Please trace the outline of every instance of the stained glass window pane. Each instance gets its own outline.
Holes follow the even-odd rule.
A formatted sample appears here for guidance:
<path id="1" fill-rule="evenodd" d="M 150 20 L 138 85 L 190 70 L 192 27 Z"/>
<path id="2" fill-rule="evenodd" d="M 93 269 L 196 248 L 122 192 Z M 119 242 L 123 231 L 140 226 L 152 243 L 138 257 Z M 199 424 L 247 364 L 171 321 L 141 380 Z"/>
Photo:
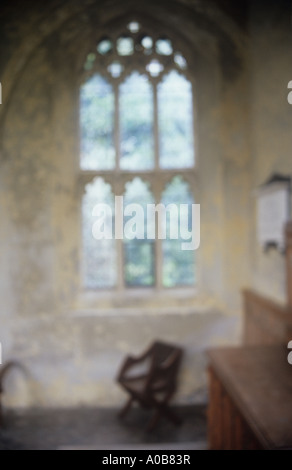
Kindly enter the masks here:
<path id="1" fill-rule="evenodd" d="M 186 70 L 187 68 L 187 62 L 185 58 L 180 53 L 176 53 L 174 56 L 174 61 L 177 66 L 182 70 Z"/>
<path id="2" fill-rule="evenodd" d="M 158 77 L 160 74 L 164 69 L 164 67 L 158 60 L 154 59 L 146 66 L 146 70 L 149 72 L 152 77 Z"/>
<path id="3" fill-rule="evenodd" d="M 156 43 L 156 51 L 158 54 L 165 55 L 167 56 L 172 54 L 173 52 L 172 44 L 170 40 L 166 39 L 158 39 Z"/>
<path id="4" fill-rule="evenodd" d="M 84 286 L 89 289 L 102 289 L 114 287 L 116 284 L 116 247 L 114 237 L 114 197 L 112 193 L 110 185 L 105 183 L 102 178 L 98 178 L 93 183 L 88 185 L 83 200 L 82 209 L 83 229 L 82 233 L 83 247 L 83 278 Z M 105 239 L 97 240 L 94 236 L 94 224 L 99 221 L 99 226 L 101 232 L 110 231 L 113 227 L 113 239 Z M 93 211 L 97 204 L 106 204 L 110 209 L 106 212 L 101 211 L 98 215 L 93 215 Z"/>
<path id="5" fill-rule="evenodd" d="M 131 204 L 139 204 L 139 209 L 124 217 L 124 224 L 125 234 L 127 234 L 127 228 L 138 237 L 130 241 L 126 236 L 124 240 L 124 260 L 125 284 L 129 287 L 149 287 L 155 284 L 154 244 L 154 240 L 147 240 L 147 204 L 154 204 L 154 199 L 146 184 L 139 178 L 135 178 L 132 182 L 127 184 L 126 192 L 124 198 L 124 206 Z"/>
<path id="6" fill-rule="evenodd" d="M 141 75 L 135 72 L 120 85 L 120 116 L 121 138 L 120 142 L 121 154 L 120 166 L 122 170 L 128 170 L 132 171 L 139 170 L 151 170 L 154 166 L 154 150 L 153 127 L 153 89 L 146 76 Z"/>
<path id="7" fill-rule="evenodd" d="M 111 40 L 106 38 L 105 38 L 98 43 L 97 47 L 97 51 L 102 55 L 106 55 L 112 51 L 113 49 L 113 44 Z"/>
<path id="8" fill-rule="evenodd" d="M 150 54 L 152 52 L 153 42 L 152 38 L 149 36 L 144 36 L 141 40 L 141 44 L 144 49 L 145 54 Z"/>
<path id="9" fill-rule="evenodd" d="M 86 61 L 84 65 L 84 70 L 89 71 L 93 69 L 95 60 L 96 60 L 96 54 L 93 53 L 89 53 L 86 59 Z"/>
<path id="10" fill-rule="evenodd" d="M 114 111 L 114 96 L 112 87 L 102 76 L 96 75 L 81 87 L 80 98 L 80 120 L 81 142 L 81 156 L 80 165 L 83 170 L 109 170 L 114 168 L 115 164 L 114 131 L 113 127 Z"/>
<path id="11" fill-rule="evenodd" d="M 158 86 L 159 124 L 160 154 L 160 167 L 164 169 L 187 168 L 192 167 L 194 163 L 193 121 L 192 102 L 192 87 L 190 82 L 176 71 L 171 71 Z"/>
<path id="12" fill-rule="evenodd" d="M 167 234 L 167 239 L 162 241 L 163 257 L 163 287 L 173 287 L 194 285 L 195 281 L 195 251 L 182 251 L 182 245 L 185 241 L 180 237 L 180 227 L 182 226 L 191 232 L 192 226 L 192 217 L 191 206 L 194 202 L 187 183 L 180 177 L 175 177 L 165 190 L 162 197 L 162 203 L 166 206 L 173 204 L 177 206 L 178 219 L 172 211 L 172 217 L 167 210 L 166 236 Z M 179 204 L 188 204 L 189 208 L 187 216 L 180 213 Z M 171 235 L 174 231 L 174 224 L 178 225 L 178 239 L 171 239 Z"/>
<path id="13" fill-rule="evenodd" d="M 139 32 L 139 31 L 141 27 L 139 23 L 135 21 L 133 21 L 129 23 L 127 27 L 128 27 L 128 28 L 131 33 L 135 33 Z"/>
<path id="14" fill-rule="evenodd" d="M 123 65 L 118 62 L 119 61 L 114 61 L 108 66 L 108 70 L 114 79 L 115 78 L 119 78 L 121 75 L 124 69 Z"/>
<path id="15" fill-rule="evenodd" d="M 128 56 L 133 54 L 134 50 L 134 43 L 132 38 L 128 37 L 120 37 L 117 41 L 117 51 L 119 55 L 124 56 Z"/>

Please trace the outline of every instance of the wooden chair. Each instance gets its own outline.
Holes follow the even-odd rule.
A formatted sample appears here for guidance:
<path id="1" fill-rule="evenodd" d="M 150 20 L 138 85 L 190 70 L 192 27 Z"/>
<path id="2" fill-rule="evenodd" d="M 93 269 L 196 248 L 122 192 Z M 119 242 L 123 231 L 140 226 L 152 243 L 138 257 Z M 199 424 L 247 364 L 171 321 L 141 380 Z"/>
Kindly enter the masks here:
<path id="1" fill-rule="evenodd" d="M 182 423 L 178 416 L 169 408 L 169 403 L 177 388 L 177 378 L 182 358 L 183 352 L 181 348 L 160 341 L 156 341 L 139 357 L 128 356 L 123 363 L 117 378 L 117 382 L 129 393 L 130 397 L 125 406 L 120 413 L 121 418 L 125 416 L 130 409 L 132 404 L 136 401 L 144 408 L 154 409 L 155 413 L 148 426 L 148 430 L 152 430 L 156 425 L 160 417 L 163 416 L 171 420 L 175 425 Z"/>

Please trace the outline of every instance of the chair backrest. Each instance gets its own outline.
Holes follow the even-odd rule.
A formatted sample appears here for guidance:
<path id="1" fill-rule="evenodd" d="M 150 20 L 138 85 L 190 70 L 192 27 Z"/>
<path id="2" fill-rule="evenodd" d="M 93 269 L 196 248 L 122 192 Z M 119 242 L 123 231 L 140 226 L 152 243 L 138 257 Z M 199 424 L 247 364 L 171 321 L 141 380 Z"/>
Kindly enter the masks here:
<path id="1" fill-rule="evenodd" d="M 183 353 L 182 349 L 176 346 L 159 341 L 155 341 L 151 347 L 152 359 L 152 374 L 152 380 L 163 379 L 165 381 L 165 385 L 171 386 L 172 388 L 176 388 L 176 383 L 177 377 L 181 362 Z"/>
<path id="2" fill-rule="evenodd" d="M 176 346 L 159 341 L 155 341 L 157 342 L 154 342 L 151 349 L 152 349 L 152 354 L 155 365 L 159 366 L 165 364 L 167 364 L 167 362 L 170 358 L 174 356 L 177 361 L 181 361 L 180 360 L 182 356 L 182 349 Z"/>

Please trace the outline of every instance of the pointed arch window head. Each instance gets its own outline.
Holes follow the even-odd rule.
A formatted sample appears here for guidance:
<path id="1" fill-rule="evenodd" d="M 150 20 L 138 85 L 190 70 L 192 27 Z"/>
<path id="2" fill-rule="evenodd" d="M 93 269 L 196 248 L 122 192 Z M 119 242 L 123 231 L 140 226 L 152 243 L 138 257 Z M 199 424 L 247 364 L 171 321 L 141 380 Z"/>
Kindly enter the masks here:
<path id="1" fill-rule="evenodd" d="M 191 83 L 183 76 L 176 71 L 171 71 L 160 83 L 158 87 L 158 106 L 160 157 L 160 164 L 163 169 L 180 168 L 191 168 L 194 163 L 194 146 L 193 123 L 193 113 L 192 90 Z"/>
<path id="2" fill-rule="evenodd" d="M 80 158 L 80 165 L 82 170 L 112 170 L 115 166 L 114 126 L 114 114 L 115 110 L 113 86 L 105 79 L 99 75 L 95 75 L 81 87 L 80 94 L 80 131 L 81 135 Z"/>
<path id="3" fill-rule="evenodd" d="M 144 170 L 150 170 L 154 168 L 154 164 L 153 113 L 153 88 L 145 75 L 141 75 L 134 71 L 119 87 L 119 99 L 120 135 L 120 168 L 123 170 L 135 171 Z"/>
<path id="4" fill-rule="evenodd" d="M 132 21 L 122 30 L 121 34 L 116 35 L 112 38 L 108 36 L 104 36 L 100 37 L 92 51 L 90 51 L 85 61 L 84 66 L 84 71 L 90 71 L 95 67 L 96 71 L 101 66 L 107 65 L 108 66 L 118 58 L 123 61 L 128 65 L 130 57 L 138 63 L 142 72 L 142 68 L 146 69 L 149 64 L 148 58 L 152 55 L 154 59 L 159 61 L 164 68 L 172 68 L 186 72 L 188 68 L 187 60 L 179 49 L 176 48 L 174 43 L 169 37 L 155 33 L 154 34 L 145 28 L 137 21 Z M 93 58 L 97 51 L 97 57 Z"/>
<path id="5" fill-rule="evenodd" d="M 194 202 L 195 149 L 193 95 L 193 84 L 188 74 L 188 63 L 181 50 L 176 47 L 175 40 L 159 32 L 153 33 L 143 27 L 139 21 L 131 20 L 115 36 L 103 35 L 87 55 L 84 67 L 86 78 L 80 89 L 80 154 L 81 182 L 85 187 L 82 203 L 82 239 L 83 285 L 88 289 L 116 289 L 120 291 L 139 287 L 161 289 L 195 285 L 197 267 L 195 253 L 181 250 L 183 234 L 176 239 L 169 235 L 175 233 L 174 220 L 166 213 L 166 229 L 168 236 L 162 240 L 157 237 L 159 227 L 150 227 L 147 217 L 147 205 L 172 205 L 173 210 L 183 204 L 189 207 Z M 135 236 L 121 239 L 97 240 L 92 237 L 92 212 L 95 204 L 104 203 L 112 207 L 113 219 L 115 216 L 115 196 L 123 197 L 124 207 L 139 205 L 145 212 L 138 228 L 134 213 L 123 213 L 123 230 Z M 188 215 L 179 213 L 177 223 L 183 220 L 185 226 Z M 109 228 L 110 221 L 105 221 L 105 231 Z"/>

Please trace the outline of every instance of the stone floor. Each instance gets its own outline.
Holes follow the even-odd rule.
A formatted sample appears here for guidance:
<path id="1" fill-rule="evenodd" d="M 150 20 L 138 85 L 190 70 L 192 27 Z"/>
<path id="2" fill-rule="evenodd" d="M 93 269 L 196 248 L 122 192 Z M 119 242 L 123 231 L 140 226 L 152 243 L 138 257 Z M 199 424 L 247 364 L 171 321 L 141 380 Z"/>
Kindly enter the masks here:
<path id="1" fill-rule="evenodd" d="M 186 450 L 197 449 L 206 449 L 206 407 L 202 405 L 175 408 L 177 413 L 184 420 L 180 426 L 176 427 L 165 419 L 161 419 L 155 430 L 150 433 L 145 428 L 150 417 L 149 411 L 134 408 L 122 422 L 117 416 L 118 410 L 114 409 L 90 408 L 84 408 L 68 410 L 32 410 L 24 412 L 6 412 L 3 417 L 0 433 L 0 450 L 29 450 L 80 449 L 168 449 L 182 449 Z"/>

